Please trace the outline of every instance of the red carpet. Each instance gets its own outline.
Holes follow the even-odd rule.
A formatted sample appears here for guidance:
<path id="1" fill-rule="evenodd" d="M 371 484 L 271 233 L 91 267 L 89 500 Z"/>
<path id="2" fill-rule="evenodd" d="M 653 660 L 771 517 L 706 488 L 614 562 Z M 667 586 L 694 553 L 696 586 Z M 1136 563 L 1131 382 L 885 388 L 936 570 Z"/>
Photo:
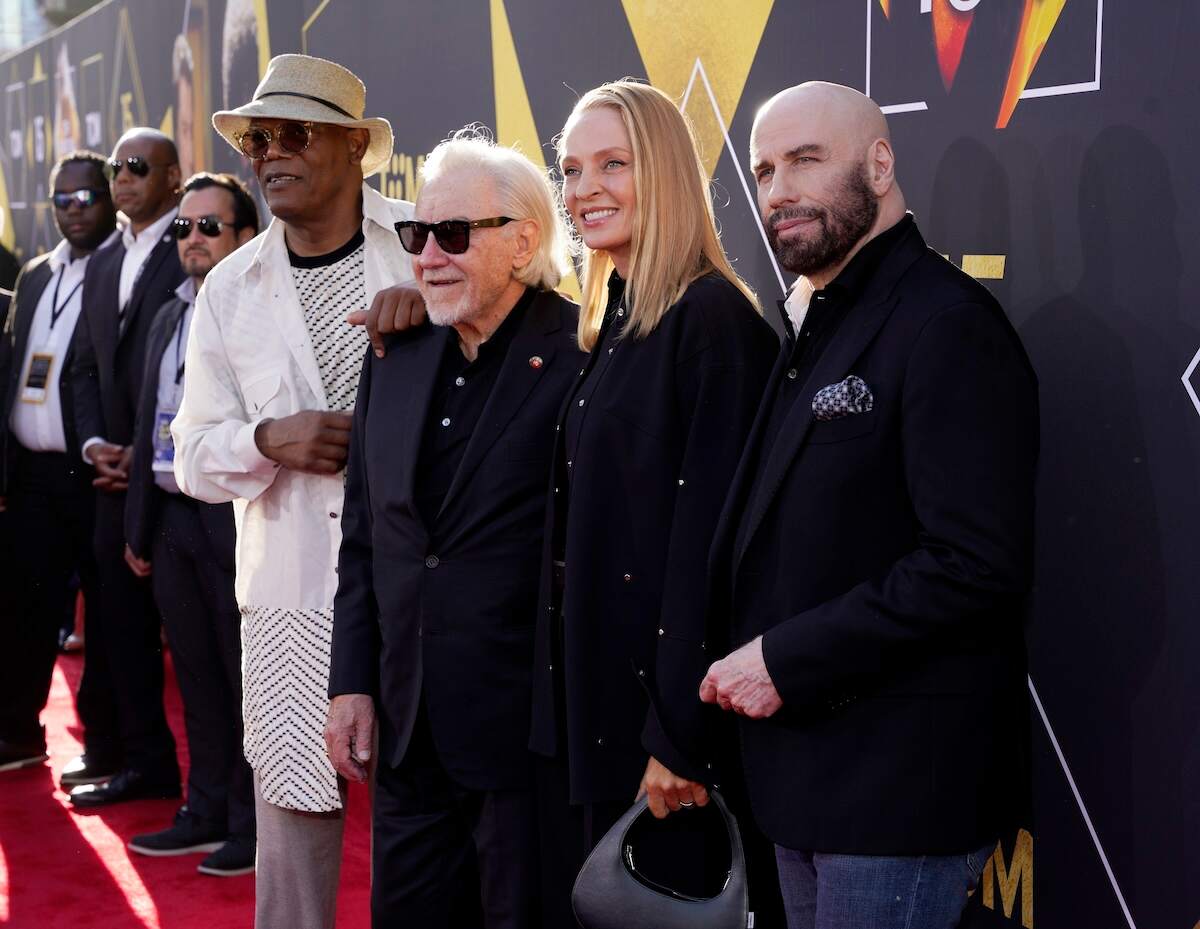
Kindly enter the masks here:
<path id="1" fill-rule="evenodd" d="M 80 751 L 80 733 L 72 696 L 82 668 L 81 657 L 67 656 L 59 659 L 49 704 L 42 717 L 47 730 L 50 758 L 44 766 L 0 774 L 0 925 L 21 929 L 222 929 L 253 925 L 254 877 L 216 878 L 199 875 L 195 869 L 202 855 L 149 859 L 126 850 L 125 843 L 132 835 L 168 826 L 180 801 L 144 801 L 122 804 L 86 815 L 74 813 L 64 793 L 56 788 L 60 768 Z M 367 789 L 356 785 L 351 788 L 338 909 L 338 929 L 369 927 L 369 852 Z M 168 662 L 167 711 L 186 773 L 187 757 L 179 694 Z"/>

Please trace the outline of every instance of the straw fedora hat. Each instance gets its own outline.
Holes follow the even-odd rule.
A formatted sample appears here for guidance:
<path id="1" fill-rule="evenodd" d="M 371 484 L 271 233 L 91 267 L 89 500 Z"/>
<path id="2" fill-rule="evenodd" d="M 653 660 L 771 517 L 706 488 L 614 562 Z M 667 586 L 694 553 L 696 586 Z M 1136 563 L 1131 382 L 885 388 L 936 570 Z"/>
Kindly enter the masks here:
<path id="1" fill-rule="evenodd" d="M 362 81 L 348 69 L 328 60 L 299 54 L 285 54 L 272 58 L 251 102 L 232 110 L 213 113 L 212 123 L 216 131 L 240 153 L 237 136 L 247 129 L 252 119 L 283 119 L 331 124 L 369 130 L 370 140 L 362 164 L 363 175 L 368 178 L 385 166 L 393 153 L 393 133 L 389 122 L 382 118 L 363 118 L 366 90 Z"/>

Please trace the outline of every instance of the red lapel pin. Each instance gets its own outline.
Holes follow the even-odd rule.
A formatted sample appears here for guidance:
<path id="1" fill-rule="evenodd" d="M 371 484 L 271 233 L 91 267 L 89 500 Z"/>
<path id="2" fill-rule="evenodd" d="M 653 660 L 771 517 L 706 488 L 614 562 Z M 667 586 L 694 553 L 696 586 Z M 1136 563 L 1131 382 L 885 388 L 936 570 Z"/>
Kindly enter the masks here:
<path id="1" fill-rule="evenodd" d="M 539 356 L 535 355 L 535 356 L 530 357 L 528 362 L 530 367 L 534 369 L 540 369 L 543 365 L 543 359 Z"/>

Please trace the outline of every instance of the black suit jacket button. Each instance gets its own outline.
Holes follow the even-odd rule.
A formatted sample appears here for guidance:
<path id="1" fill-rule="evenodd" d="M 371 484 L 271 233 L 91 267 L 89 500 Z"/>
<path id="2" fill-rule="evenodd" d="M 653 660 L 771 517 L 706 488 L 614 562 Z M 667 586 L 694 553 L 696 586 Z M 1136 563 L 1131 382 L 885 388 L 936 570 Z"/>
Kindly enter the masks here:
<path id="1" fill-rule="evenodd" d="M 429 555 L 425 560 L 425 564 L 427 568 L 434 569 L 438 567 L 440 563 L 439 558 L 435 555 Z"/>

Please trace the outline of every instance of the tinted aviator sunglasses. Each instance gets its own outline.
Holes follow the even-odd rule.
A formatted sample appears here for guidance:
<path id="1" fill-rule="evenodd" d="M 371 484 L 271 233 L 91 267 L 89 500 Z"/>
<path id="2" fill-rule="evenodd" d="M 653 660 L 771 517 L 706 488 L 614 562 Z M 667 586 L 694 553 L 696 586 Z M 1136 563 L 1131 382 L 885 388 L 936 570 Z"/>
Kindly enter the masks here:
<path id="1" fill-rule="evenodd" d="M 498 227 L 513 221 L 513 218 L 503 216 L 472 221 L 462 220 L 446 220 L 430 224 L 417 221 L 403 221 L 395 223 L 395 228 L 403 248 L 411 254 L 418 255 L 422 253 L 427 243 L 429 234 L 432 233 L 439 247 L 447 254 L 462 254 L 468 250 L 470 243 L 470 229 Z"/>
<path id="2" fill-rule="evenodd" d="M 271 142 L 274 140 L 282 151 L 291 154 L 297 154 L 307 149 L 311 143 L 313 122 L 302 122 L 288 121 L 280 124 L 273 129 L 262 127 L 251 127 L 235 136 L 239 149 L 252 160 L 262 160 L 266 158 Z"/>
<path id="3" fill-rule="evenodd" d="M 82 208 L 90 207 L 103 197 L 108 196 L 108 191 L 88 188 L 82 188 L 71 192 L 54 192 L 50 198 L 55 208 L 61 210 L 67 210 L 73 203 Z"/>
<path id="4" fill-rule="evenodd" d="M 178 217 L 173 220 L 170 231 L 174 238 L 181 241 L 189 237 L 194 224 L 205 237 L 213 238 L 219 236 L 222 230 L 227 224 L 216 215 L 208 215 L 194 220 L 188 218 Z"/>
<path id="5" fill-rule="evenodd" d="M 127 167 L 131 174 L 140 178 L 146 177 L 155 164 L 140 156 L 131 156 L 123 160 L 119 159 L 111 159 L 107 162 L 112 173 L 113 181 L 117 178 L 123 168 Z"/>

